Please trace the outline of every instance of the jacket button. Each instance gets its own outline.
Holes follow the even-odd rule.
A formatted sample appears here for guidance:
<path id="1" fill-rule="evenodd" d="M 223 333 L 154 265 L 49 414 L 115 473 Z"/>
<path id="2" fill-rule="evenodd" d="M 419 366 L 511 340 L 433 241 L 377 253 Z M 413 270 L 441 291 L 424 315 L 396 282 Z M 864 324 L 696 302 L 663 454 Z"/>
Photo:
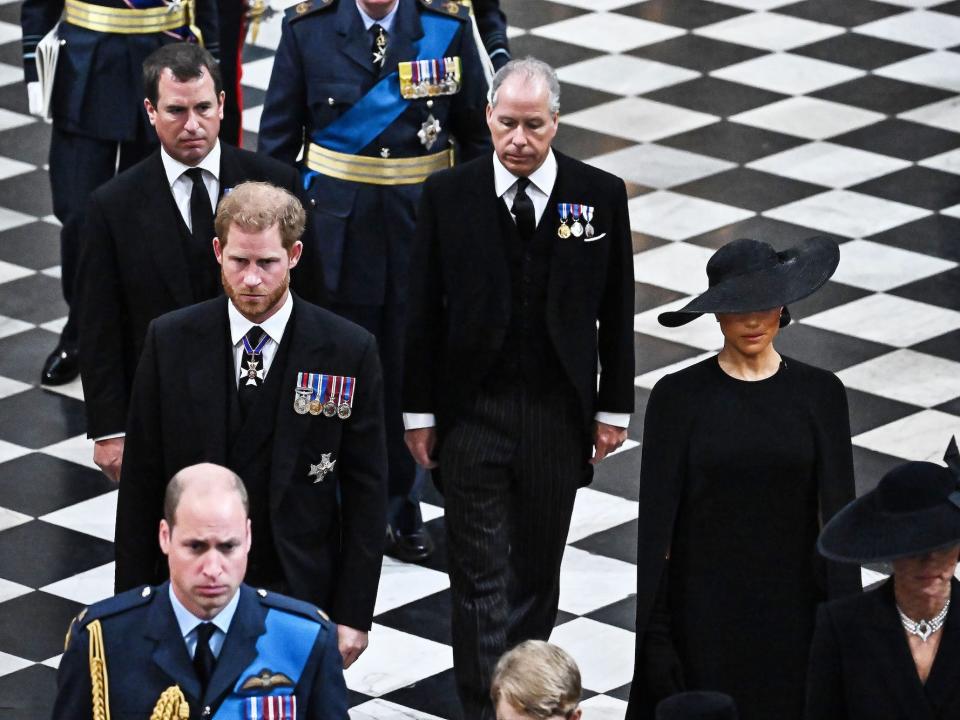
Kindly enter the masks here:
<path id="1" fill-rule="evenodd" d="M 336 102 L 334 98 L 329 96 L 327 101 L 329 106 L 334 106 Z"/>
<path id="2" fill-rule="evenodd" d="M 211 716 L 212 712 L 211 707 L 206 705 L 203 709 L 201 717 L 203 718 L 207 718 Z"/>
<path id="3" fill-rule="evenodd" d="M 316 207 L 316 200 L 313 198 L 311 198 L 309 202 L 310 202 L 311 209 Z"/>

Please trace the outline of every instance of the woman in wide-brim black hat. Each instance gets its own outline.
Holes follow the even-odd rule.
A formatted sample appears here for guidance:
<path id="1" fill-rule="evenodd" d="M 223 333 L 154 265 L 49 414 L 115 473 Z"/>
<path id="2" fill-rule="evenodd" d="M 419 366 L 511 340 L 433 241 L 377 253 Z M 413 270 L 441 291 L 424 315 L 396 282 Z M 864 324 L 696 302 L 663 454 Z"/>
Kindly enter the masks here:
<path id="1" fill-rule="evenodd" d="M 859 574 L 853 569 L 815 564 L 815 544 L 822 518 L 827 519 L 854 496 L 852 457 L 845 390 L 834 374 L 782 356 L 773 348 L 774 337 L 791 320 L 787 306 L 808 296 L 827 282 L 839 263 L 839 248 L 834 241 L 818 236 L 781 252 L 757 240 L 736 240 L 719 249 L 706 265 L 710 288 L 678 310 L 660 314 L 660 323 L 675 327 L 706 313 L 715 315 L 725 342 L 719 354 L 662 378 L 652 390 L 646 410 L 640 482 L 636 659 L 628 719 L 650 720 L 657 700 L 683 690 L 717 690 L 733 696 L 742 720 L 800 720 L 803 709 L 807 662 L 817 603 L 827 597 L 859 590 Z"/>
<path id="2" fill-rule="evenodd" d="M 950 605 L 960 586 L 954 577 L 960 556 L 960 458 L 954 438 L 945 457 L 949 468 L 929 462 L 908 462 L 885 474 L 876 489 L 849 504 L 824 527 L 817 547 L 829 558 L 854 564 L 890 563 L 893 576 L 872 591 L 826 604 L 820 608 L 811 652 L 806 720 L 898 720 L 902 718 L 960 718 L 960 611 Z"/>

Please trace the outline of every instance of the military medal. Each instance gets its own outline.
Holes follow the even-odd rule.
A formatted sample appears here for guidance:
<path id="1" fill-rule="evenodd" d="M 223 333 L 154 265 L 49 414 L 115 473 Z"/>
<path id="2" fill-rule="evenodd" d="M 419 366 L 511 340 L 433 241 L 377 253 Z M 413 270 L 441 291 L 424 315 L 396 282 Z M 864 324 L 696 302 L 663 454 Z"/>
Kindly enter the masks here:
<path id="1" fill-rule="evenodd" d="M 355 388 L 355 378 L 350 377 L 346 377 L 342 386 L 341 401 L 338 408 L 338 417 L 343 420 L 348 419 L 352 413 L 352 407 Z"/>
<path id="2" fill-rule="evenodd" d="M 441 126 L 439 121 L 431 113 L 424 122 L 417 134 L 421 142 L 427 151 L 431 150 L 436 143 L 441 131 Z"/>
<path id="3" fill-rule="evenodd" d="M 337 389 L 338 381 L 342 381 L 342 378 L 338 376 L 330 376 L 329 393 L 326 400 L 323 404 L 322 412 L 325 417 L 334 417 L 337 413 L 338 406 L 334 399 Z"/>
<path id="4" fill-rule="evenodd" d="M 296 388 L 294 402 L 293 406 L 296 413 L 302 415 L 308 413 L 310 401 L 313 391 L 311 386 L 312 374 L 302 372 L 298 374 L 298 387 Z"/>
<path id="5" fill-rule="evenodd" d="M 451 57 L 415 60 L 398 63 L 398 72 L 401 97 L 407 100 L 455 94 L 461 90 L 461 57 Z"/>
<path id="6" fill-rule="evenodd" d="M 309 405 L 309 411 L 311 415 L 316 416 L 320 415 L 322 411 L 322 399 L 326 386 L 329 381 L 328 376 L 321 374 L 314 374 L 313 377 L 311 399 Z"/>
<path id="7" fill-rule="evenodd" d="M 242 336 L 242 342 L 244 349 L 244 355 L 243 362 L 246 363 L 246 367 L 241 366 L 242 373 L 241 380 L 246 379 L 245 386 L 257 386 L 263 381 L 264 375 L 264 370 L 260 366 L 262 358 L 262 351 L 269 337 L 265 332 L 255 348 L 251 346 L 246 336 Z"/>
<path id="8" fill-rule="evenodd" d="M 570 237 L 571 233 L 571 228 L 567 225 L 568 215 L 568 205 L 565 203 L 559 203 L 558 208 L 561 218 L 561 224 L 558 230 L 558 236 L 562 239 L 566 239 Z"/>
<path id="9" fill-rule="evenodd" d="M 571 234 L 575 237 L 578 238 L 582 236 L 584 231 L 583 226 L 580 221 L 581 205 L 573 203 L 571 207 L 574 221 L 570 229 Z"/>
<path id="10" fill-rule="evenodd" d="M 586 222 L 585 229 L 585 238 L 591 238 L 595 235 L 595 230 L 592 224 L 592 220 L 594 213 L 594 207 L 585 205 L 584 204 L 583 209 L 584 218 Z"/>
<path id="11" fill-rule="evenodd" d="M 297 716 L 297 704 L 295 694 L 288 695 L 261 695 L 243 698 L 244 713 L 243 717 L 253 720 L 268 718 L 272 720 L 294 720 Z M 266 689 L 261 688 L 262 693 Z"/>

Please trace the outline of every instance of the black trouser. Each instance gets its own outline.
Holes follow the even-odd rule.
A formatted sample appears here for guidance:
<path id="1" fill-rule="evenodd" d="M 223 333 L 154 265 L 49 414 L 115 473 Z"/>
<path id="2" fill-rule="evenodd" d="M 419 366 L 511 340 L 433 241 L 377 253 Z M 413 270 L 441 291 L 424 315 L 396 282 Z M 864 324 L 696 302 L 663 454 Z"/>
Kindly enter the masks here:
<path id="1" fill-rule="evenodd" d="M 440 450 L 452 599 L 452 628 L 455 677 L 466 720 L 494 717 L 488 694 L 492 672 L 500 655 L 514 644 L 530 638 L 548 639 L 555 621 L 558 604 L 560 567 L 576 492 L 585 473 L 584 438 L 575 399 L 558 391 L 545 395 L 531 395 L 522 388 L 514 387 L 479 395 L 472 409 L 445 434 Z"/>
<path id="2" fill-rule="evenodd" d="M 70 308 L 68 319 L 60 337 L 64 345 L 76 347 L 78 343 L 76 310 L 73 301 L 79 280 L 77 273 L 80 251 L 80 231 L 88 198 L 91 192 L 120 172 L 135 164 L 148 155 L 157 144 L 154 138 L 144 138 L 129 142 L 99 139 L 64 131 L 54 123 L 49 154 L 49 169 L 54 214 L 61 223 L 61 283 L 64 298 Z"/>

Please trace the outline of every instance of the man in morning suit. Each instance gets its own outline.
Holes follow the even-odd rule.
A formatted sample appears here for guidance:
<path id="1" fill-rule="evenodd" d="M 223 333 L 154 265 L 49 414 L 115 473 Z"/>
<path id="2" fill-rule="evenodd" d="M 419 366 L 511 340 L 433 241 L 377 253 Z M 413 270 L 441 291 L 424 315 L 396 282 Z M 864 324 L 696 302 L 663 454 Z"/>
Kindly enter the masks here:
<path id="1" fill-rule="evenodd" d="M 295 171 L 280 162 L 218 142 L 224 95 L 217 61 L 196 44 L 178 43 L 163 46 L 144 61 L 145 107 L 160 140 L 160 147 L 146 159 L 112 179 L 90 195 L 83 227 L 78 312 L 80 325 L 81 375 L 85 395 L 89 437 L 95 440 L 94 460 L 113 481 L 119 479 L 130 390 L 149 321 L 166 312 L 217 296 L 221 291 L 219 271 L 213 252 L 213 211 L 220 197 L 243 180 L 263 180 L 295 192 L 299 182 Z M 318 277 L 309 273 L 315 254 L 306 253 L 293 276 L 295 290 L 312 302 L 323 296 Z"/>
<path id="2" fill-rule="evenodd" d="M 335 627 L 315 606 L 242 584 L 252 540 L 247 492 L 241 479 L 225 467 L 202 463 L 182 470 L 166 486 L 163 518 L 159 523 L 159 543 L 169 567 L 170 580 L 157 587 L 143 586 L 95 604 L 82 611 L 72 623 L 58 672 L 58 690 L 53 717 L 57 720 L 90 720 L 108 717 L 158 718 L 165 720 L 219 717 L 283 720 L 346 718 L 346 695 Z"/>
<path id="3" fill-rule="evenodd" d="M 487 87 L 467 7 L 456 2 L 425 0 L 305 0 L 287 10 L 261 118 L 257 149 L 292 165 L 303 149 L 303 172 L 333 311 L 372 331 L 378 340 L 384 372 L 389 478 L 390 553 L 404 560 L 423 560 L 434 547 L 421 522 L 415 464 L 404 444 L 400 393 L 410 249 L 421 186 L 430 172 L 453 165 L 454 142 L 460 158 L 468 159 L 489 152 L 489 135 L 482 119 Z"/>
<path id="4" fill-rule="evenodd" d="M 37 44 L 58 24 L 59 53 L 51 95 L 52 132 L 49 153 L 49 171 L 54 213 L 61 224 L 61 285 L 70 312 L 59 342 L 44 363 L 41 378 L 44 384 L 59 385 L 72 381 L 79 373 L 77 316 L 74 307 L 83 208 L 90 193 L 102 183 L 141 160 L 156 146 L 157 139 L 141 108 L 143 93 L 140 74 L 143 60 L 157 47 L 181 40 L 204 43 L 216 57 L 217 27 L 215 0 L 187 0 L 177 4 L 156 0 L 24 0 L 21 10 L 24 71 L 31 113 L 43 116 L 43 101 L 36 63 Z"/>
<path id="5" fill-rule="evenodd" d="M 560 565 L 577 488 L 591 481 L 593 465 L 622 444 L 633 407 L 633 270 L 625 187 L 621 180 L 550 149 L 558 125 L 559 83 L 551 67 L 529 57 L 509 63 L 495 75 L 487 118 L 496 153 L 433 176 L 425 184 L 412 260 L 404 392 L 406 440 L 419 465 L 439 468 L 443 487 L 453 609 L 452 624 L 455 676 L 466 719 L 494 717 L 488 693 L 494 664 L 505 649 L 529 638 L 548 639 L 558 608 Z"/>
<path id="6" fill-rule="evenodd" d="M 305 216 L 301 203 L 289 192 L 262 182 L 240 183 L 218 206 L 214 247 L 227 295 L 163 315 L 149 325 L 132 392 L 118 502 L 116 534 L 116 586 L 118 591 L 162 578 L 162 567 L 149 531 L 161 515 L 164 478 L 193 463 L 207 461 L 225 465 L 245 478 L 251 501 L 251 522 L 257 541 L 250 554 L 248 581 L 319 605 L 337 621 L 340 649 L 347 667 L 366 646 L 382 560 L 386 486 L 381 374 L 375 339 L 365 330 L 299 298 L 288 290 L 289 272 L 299 261 Z"/>

